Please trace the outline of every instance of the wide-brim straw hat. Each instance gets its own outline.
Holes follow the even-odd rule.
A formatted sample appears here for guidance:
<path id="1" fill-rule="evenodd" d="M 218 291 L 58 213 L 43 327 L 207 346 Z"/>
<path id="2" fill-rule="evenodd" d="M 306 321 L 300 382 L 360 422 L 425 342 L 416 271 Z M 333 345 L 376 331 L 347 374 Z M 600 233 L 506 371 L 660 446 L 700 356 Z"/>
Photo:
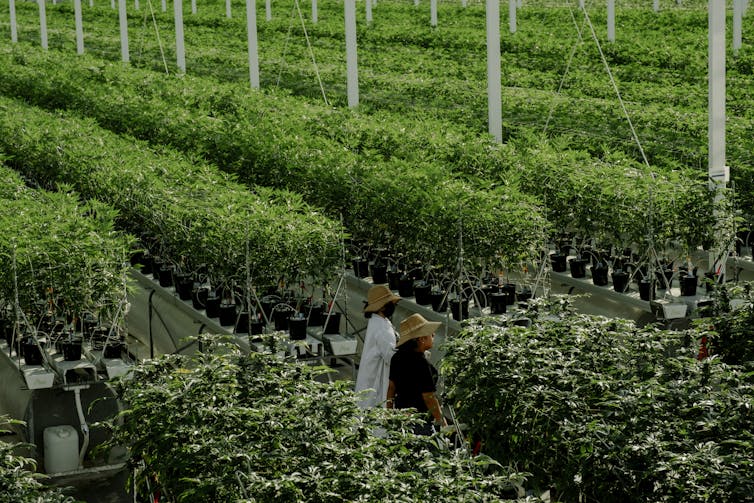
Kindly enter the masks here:
<path id="1" fill-rule="evenodd" d="M 397 303 L 401 298 L 393 293 L 386 285 L 376 285 L 371 287 L 368 292 L 366 305 L 364 308 L 364 312 L 369 313 L 377 312 L 390 302 Z"/>
<path id="2" fill-rule="evenodd" d="M 400 322 L 400 337 L 396 347 L 400 346 L 410 340 L 434 334 L 437 329 L 441 326 L 442 322 L 431 322 L 427 320 L 419 314 L 413 314 Z"/>

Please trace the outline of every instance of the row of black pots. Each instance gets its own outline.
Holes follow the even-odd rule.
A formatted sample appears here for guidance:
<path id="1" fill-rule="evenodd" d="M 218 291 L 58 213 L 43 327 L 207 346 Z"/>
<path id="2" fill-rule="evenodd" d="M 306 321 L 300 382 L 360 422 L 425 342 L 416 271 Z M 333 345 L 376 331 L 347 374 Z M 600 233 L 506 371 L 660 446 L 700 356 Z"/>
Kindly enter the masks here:
<path id="1" fill-rule="evenodd" d="M 274 324 L 275 330 L 282 331 L 288 330 L 292 340 L 302 340 L 306 338 L 306 329 L 310 326 L 323 326 L 323 333 L 328 334 L 336 334 L 340 332 L 341 313 L 337 312 L 331 312 L 328 318 L 327 313 L 311 314 L 308 319 L 304 313 L 298 313 L 291 315 L 291 311 L 281 311 L 273 312 L 272 320 Z M 265 322 L 256 314 L 250 317 L 247 312 L 242 312 L 234 322 L 235 324 L 234 332 L 238 334 L 243 334 L 258 335 L 263 333 Z M 233 325 L 233 323 L 229 323 L 226 325 Z M 283 313 L 278 316 L 277 313 Z"/>

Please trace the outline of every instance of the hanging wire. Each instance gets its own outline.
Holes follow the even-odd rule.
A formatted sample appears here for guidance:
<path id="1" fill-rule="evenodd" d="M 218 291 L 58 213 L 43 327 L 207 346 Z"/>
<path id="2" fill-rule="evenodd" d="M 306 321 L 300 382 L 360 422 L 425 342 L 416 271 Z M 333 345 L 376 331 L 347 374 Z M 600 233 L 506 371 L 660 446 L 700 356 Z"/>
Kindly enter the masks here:
<path id="1" fill-rule="evenodd" d="M 317 63 L 316 62 L 312 46 L 309 39 L 307 31 L 305 25 L 304 18 L 301 12 L 298 0 L 295 0 L 295 6 L 298 13 L 301 24 L 307 44 L 307 47 L 309 51 L 315 71 L 320 88 L 325 104 L 329 106 L 329 103 L 327 99 Z"/>
<path id="2" fill-rule="evenodd" d="M 166 73 L 169 74 L 167 62 L 165 55 L 163 44 L 160 35 L 158 25 L 156 20 L 152 3 L 152 0 L 148 0 L 149 9 L 152 19 L 160 52 L 161 57 Z"/>

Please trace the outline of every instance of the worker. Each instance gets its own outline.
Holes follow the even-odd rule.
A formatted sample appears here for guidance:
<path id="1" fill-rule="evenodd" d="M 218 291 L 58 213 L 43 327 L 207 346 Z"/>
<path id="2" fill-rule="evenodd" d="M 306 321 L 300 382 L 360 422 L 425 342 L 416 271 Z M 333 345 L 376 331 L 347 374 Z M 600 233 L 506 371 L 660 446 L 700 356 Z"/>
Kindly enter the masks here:
<path id="1" fill-rule="evenodd" d="M 391 321 L 397 302 L 402 299 L 394 294 L 386 285 L 374 285 L 368 292 L 364 310 L 365 316 L 369 319 L 359 365 L 359 370 L 356 382 L 355 390 L 362 393 L 359 405 L 363 408 L 369 408 L 377 406 L 384 406 L 386 398 L 390 365 L 391 359 L 395 351 L 397 337 Z"/>
<path id="2" fill-rule="evenodd" d="M 399 409 L 414 408 L 426 421 L 415 429 L 416 434 L 430 434 L 435 430 L 435 426 L 446 427 L 447 422 L 442 413 L 439 401 L 436 395 L 437 371 L 425 357 L 425 352 L 433 347 L 435 332 L 442 323 L 428 321 L 419 314 L 413 314 L 400 323 L 400 338 L 396 346 L 397 350 L 391 360 L 387 398 L 387 408 L 395 408 Z"/>

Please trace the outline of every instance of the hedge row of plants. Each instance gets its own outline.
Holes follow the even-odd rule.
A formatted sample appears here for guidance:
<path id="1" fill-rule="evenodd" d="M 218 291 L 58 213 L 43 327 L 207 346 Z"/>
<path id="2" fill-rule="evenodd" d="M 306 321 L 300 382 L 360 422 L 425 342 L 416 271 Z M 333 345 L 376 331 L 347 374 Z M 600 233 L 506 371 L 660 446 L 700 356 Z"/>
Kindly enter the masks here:
<path id="1" fill-rule="evenodd" d="M 482 443 L 482 451 L 498 460 L 510 460 L 520 470 L 530 472 L 533 487 L 551 488 L 557 501 L 709 501 L 732 502 L 749 500 L 754 489 L 750 473 L 754 456 L 754 391 L 751 373 L 714 357 L 698 361 L 699 339 L 713 334 L 707 330 L 665 331 L 649 325 L 639 329 L 630 321 L 575 314 L 568 305 L 555 302 L 553 308 L 542 305 L 528 314 L 534 323 L 528 328 L 497 320 L 475 320 L 446 344 L 440 372 L 445 378 L 448 399 L 455 405 L 458 417 Z"/>
<path id="2" fill-rule="evenodd" d="M 113 445 L 130 445 L 130 465 L 136 468 L 134 480 L 138 495 L 160 494 L 160 501 L 281 501 L 314 502 L 378 501 L 493 502 L 515 500 L 526 475 L 503 467 L 486 456 L 472 457 L 467 449 L 456 449 L 443 437 L 417 436 L 411 433 L 415 419 L 401 411 L 360 410 L 350 382 L 321 383 L 323 369 L 283 360 L 269 353 L 240 354 L 236 347 L 205 336 L 202 343 L 206 351 L 193 356 L 169 355 L 135 366 L 133 378 L 117 384 L 117 394 L 127 407 L 113 422 Z M 516 501 L 540 501 L 530 497 Z"/>
<path id="3" fill-rule="evenodd" d="M 57 193 L 28 188 L 18 174 L 0 162 L 0 269 L 4 272 L 0 277 L 0 305 L 11 308 L 19 307 L 23 314 L 17 313 L 18 318 L 34 324 L 49 313 L 70 318 L 78 317 L 86 312 L 114 316 L 126 295 L 126 274 L 129 255 L 134 247 L 135 239 L 115 229 L 116 215 L 112 208 L 96 200 L 82 201 L 69 185 L 59 186 Z"/>
<path id="4" fill-rule="evenodd" d="M 478 6 L 454 6 L 439 28 L 433 30 L 411 5 L 385 3 L 372 24 L 360 26 L 362 111 L 389 110 L 393 122 L 402 125 L 401 115 L 439 116 L 466 124 L 474 131 L 486 130 L 485 58 L 475 57 L 484 53 L 484 11 Z M 645 7 L 620 9 L 621 35 L 615 44 L 605 44 L 604 52 L 618 83 L 651 164 L 663 167 L 691 166 L 706 170 L 706 9 L 684 5 L 682 9 L 671 7 L 656 13 Z M 504 76 L 503 98 L 506 136 L 530 129 L 542 130 L 553 106 L 548 131 L 566 136 L 572 146 L 602 157 L 606 146 L 641 159 L 593 43 L 589 40 L 577 51 L 563 86 L 556 95 L 572 47 L 563 40 L 577 41 L 577 34 L 567 9 L 526 5 L 518 14 L 520 27 L 514 37 L 506 33 L 502 40 Z M 231 20 L 223 18 L 224 3 L 203 5 L 197 16 L 187 16 L 187 42 L 196 59 L 189 72 L 244 82 L 245 52 L 244 20 L 239 16 Z M 299 63 L 307 56 L 301 28 L 279 12 L 271 22 L 260 23 L 262 66 L 269 85 L 279 85 L 318 100 L 321 94 L 312 65 Z M 751 55 L 745 48 L 737 58 L 730 58 L 729 113 L 729 158 L 740 189 L 751 190 L 750 160 L 751 119 L 749 115 Z M 333 100 L 343 96 L 343 26 L 337 6 L 323 3 L 321 21 L 306 28 L 315 43 L 320 75 Z M 95 40 L 116 36 L 104 27 L 112 24 L 113 12 L 105 7 L 91 11 Z M 363 146 L 390 155 L 405 140 L 404 132 L 378 137 Z M 153 41 L 145 41 L 149 47 L 136 62 L 162 72 L 163 65 Z M 591 12 L 600 36 L 604 30 L 604 9 Z M 170 17 L 166 14 L 160 22 L 170 31 Z M 585 38 L 589 35 L 580 16 L 578 21 Z M 145 52 L 157 59 L 144 60 Z M 69 30 L 65 43 L 71 46 Z M 133 12 L 135 25 L 140 13 Z M 658 41 L 666 47 L 658 51 Z M 226 47 L 220 53 L 214 47 Z M 409 147 L 402 152 L 417 151 Z"/>
<path id="5" fill-rule="evenodd" d="M 273 284 L 281 276 L 292 277 L 300 273 L 329 278 L 340 264 L 342 227 L 307 205 L 296 194 L 259 187 L 249 190 L 209 165 L 183 157 L 166 148 L 151 151 L 144 143 L 103 130 L 92 121 L 58 113 L 50 113 L 4 97 L 0 102 L 0 149 L 11 156 L 7 164 L 46 188 L 67 182 L 86 199 L 105 201 L 118 211 L 117 224 L 140 238 L 153 254 L 167 258 L 191 272 L 203 267 L 215 283 L 236 281 L 245 286 L 248 273 L 255 284 Z"/>
<path id="6" fill-rule="evenodd" d="M 341 216 L 354 241 L 369 245 L 386 246 L 430 263 L 454 266 L 459 253 L 457 241 L 461 222 L 466 257 L 493 265 L 529 257 L 542 242 L 546 225 L 536 206 L 536 200 L 519 192 L 514 184 L 498 184 L 474 177 L 466 180 L 455 177 L 450 167 L 430 162 L 410 162 L 397 159 L 383 160 L 356 155 L 337 143 L 307 131 L 308 118 L 328 111 L 279 94 L 251 92 L 238 85 L 220 85 L 211 81 L 188 77 L 176 78 L 86 59 L 63 65 L 64 56 L 43 62 L 48 56 L 19 47 L 3 52 L 1 93 L 21 97 L 43 107 L 74 109 L 95 118 L 103 127 L 185 150 L 189 155 L 206 158 L 250 185 L 258 184 L 296 190 L 310 203 L 322 208 L 330 215 Z M 84 72 L 80 62 L 87 61 Z"/>

